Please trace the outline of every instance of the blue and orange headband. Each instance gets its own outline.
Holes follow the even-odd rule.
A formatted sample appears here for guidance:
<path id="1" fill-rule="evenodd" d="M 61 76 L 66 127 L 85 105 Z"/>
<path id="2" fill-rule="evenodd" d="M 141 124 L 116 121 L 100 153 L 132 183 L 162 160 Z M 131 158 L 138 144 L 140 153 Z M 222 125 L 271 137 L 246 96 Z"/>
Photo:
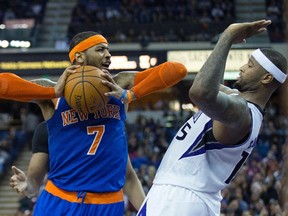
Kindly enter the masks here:
<path id="1" fill-rule="evenodd" d="M 81 52 L 91 47 L 101 43 L 105 43 L 108 44 L 106 38 L 101 35 L 94 35 L 84 40 L 79 43 L 69 52 L 69 56 L 71 63 L 73 63 L 75 59 L 75 53 L 77 52 Z"/>

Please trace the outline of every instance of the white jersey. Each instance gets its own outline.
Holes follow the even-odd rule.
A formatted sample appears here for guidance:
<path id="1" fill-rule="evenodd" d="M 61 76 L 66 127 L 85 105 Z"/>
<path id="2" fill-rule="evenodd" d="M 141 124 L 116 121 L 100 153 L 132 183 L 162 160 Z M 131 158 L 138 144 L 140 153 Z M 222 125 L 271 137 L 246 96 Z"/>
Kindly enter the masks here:
<path id="1" fill-rule="evenodd" d="M 161 163 L 154 180 L 153 184 L 158 185 L 172 185 L 189 189 L 199 196 L 211 209 L 220 209 L 221 191 L 230 182 L 246 160 L 252 151 L 255 145 L 263 119 L 263 115 L 259 109 L 252 103 L 248 103 L 252 117 L 252 121 L 250 133 L 243 142 L 237 145 L 224 145 L 216 141 L 212 133 L 212 120 L 202 112 L 200 111 L 190 118 L 179 130 L 172 141 Z"/>

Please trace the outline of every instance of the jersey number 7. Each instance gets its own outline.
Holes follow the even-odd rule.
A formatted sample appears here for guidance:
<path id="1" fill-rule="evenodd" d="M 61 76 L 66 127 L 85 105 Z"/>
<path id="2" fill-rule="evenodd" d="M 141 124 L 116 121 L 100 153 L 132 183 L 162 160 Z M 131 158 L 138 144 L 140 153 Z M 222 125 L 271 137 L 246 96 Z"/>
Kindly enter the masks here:
<path id="1" fill-rule="evenodd" d="M 87 155 L 95 155 L 95 154 L 100 143 L 102 138 L 105 131 L 105 126 L 103 125 L 99 125 L 95 126 L 88 126 L 87 129 L 87 134 L 90 135 L 95 135 L 94 139 L 92 143 L 88 152 L 87 151 Z"/>

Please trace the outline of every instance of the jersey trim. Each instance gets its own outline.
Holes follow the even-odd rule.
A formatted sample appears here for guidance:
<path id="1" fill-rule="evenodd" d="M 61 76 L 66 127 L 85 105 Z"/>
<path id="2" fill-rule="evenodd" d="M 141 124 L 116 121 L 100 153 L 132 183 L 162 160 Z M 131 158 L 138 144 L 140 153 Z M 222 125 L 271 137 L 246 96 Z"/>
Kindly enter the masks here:
<path id="1" fill-rule="evenodd" d="M 51 194 L 67 201 L 72 202 L 82 203 L 89 204 L 108 204 L 120 202 L 123 202 L 124 198 L 123 190 L 122 189 L 116 192 L 99 193 L 83 192 L 69 192 L 61 189 L 52 183 L 52 181 L 48 180 L 45 190 Z"/>

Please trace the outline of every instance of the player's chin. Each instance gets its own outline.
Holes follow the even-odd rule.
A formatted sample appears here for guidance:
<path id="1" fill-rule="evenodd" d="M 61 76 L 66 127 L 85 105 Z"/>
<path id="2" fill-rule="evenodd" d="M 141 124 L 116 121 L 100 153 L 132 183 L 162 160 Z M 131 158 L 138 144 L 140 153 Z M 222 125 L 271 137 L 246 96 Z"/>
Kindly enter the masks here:
<path id="1" fill-rule="evenodd" d="M 109 65 L 111 64 L 102 64 L 101 67 L 101 69 L 109 70 Z"/>
<path id="2" fill-rule="evenodd" d="M 234 84 L 233 87 L 237 89 L 237 90 L 241 92 L 241 88 L 242 90 L 241 85 L 241 84 L 238 79 L 237 80 Z"/>

